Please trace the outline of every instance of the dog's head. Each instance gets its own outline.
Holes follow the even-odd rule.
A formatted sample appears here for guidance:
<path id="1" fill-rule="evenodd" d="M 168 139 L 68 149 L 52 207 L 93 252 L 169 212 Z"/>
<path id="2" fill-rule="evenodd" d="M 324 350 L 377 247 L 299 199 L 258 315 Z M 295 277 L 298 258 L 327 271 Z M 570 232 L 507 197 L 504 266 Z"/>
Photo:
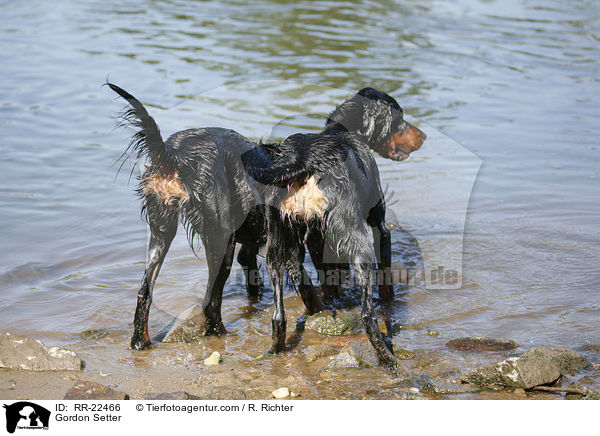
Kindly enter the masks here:
<path id="1" fill-rule="evenodd" d="M 363 88 L 354 96 L 336 108 L 327 121 L 327 125 L 336 124 L 342 125 L 348 131 L 356 134 L 375 151 L 384 157 L 399 161 L 406 159 L 410 153 L 420 148 L 426 138 L 425 133 L 404 120 L 404 111 L 394 98 L 383 92 L 372 88 Z"/>

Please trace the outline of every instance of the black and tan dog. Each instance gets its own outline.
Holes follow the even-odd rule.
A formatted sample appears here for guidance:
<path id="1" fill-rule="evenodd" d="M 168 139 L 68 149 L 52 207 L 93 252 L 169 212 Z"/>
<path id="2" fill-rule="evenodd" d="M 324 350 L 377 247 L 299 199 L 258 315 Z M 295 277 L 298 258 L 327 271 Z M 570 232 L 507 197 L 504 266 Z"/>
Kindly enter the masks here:
<path id="1" fill-rule="evenodd" d="M 132 108 L 123 114 L 123 122 L 139 128 L 129 147 L 141 157 L 148 157 L 149 163 L 141 178 L 138 191 L 143 201 L 143 211 L 151 229 L 146 269 L 138 295 L 131 346 L 134 350 L 150 347 L 148 323 L 153 287 L 164 259 L 177 230 L 180 217 L 186 228 L 191 243 L 198 234 L 205 248 L 209 272 L 209 282 L 202 306 L 207 320 L 206 333 L 220 334 L 225 331 L 221 319 L 221 306 L 223 287 L 229 275 L 236 241 L 242 243 L 238 258 L 246 273 L 248 293 L 256 294 L 261 285 L 257 271 L 256 255 L 266 240 L 264 213 L 264 187 L 247 175 L 247 168 L 277 170 L 282 165 L 293 169 L 300 178 L 296 178 L 295 185 L 305 175 L 331 167 L 337 160 L 336 156 L 318 158 L 316 163 L 311 155 L 305 160 L 284 144 L 255 144 L 232 130 L 217 128 L 190 129 L 175 133 L 164 142 L 155 122 L 141 103 L 130 94 L 112 83 L 107 85 L 127 101 Z M 392 117 L 374 128 L 388 132 L 381 136 L 382 142 L 368 143 L 371 148 L 392 159 L 404 158 L 411 150 L 410 131 L 399 137 Z M 299 293 L 310 312 L 319 311 L 320 303 L 305 271 L 300 265 Z M 354 117 L 361 108 L 357 106 L 355 111 L 346 113 L 340 107 L 332 116 L 328 123 L 336 123 L 337 117 Z M 297 248 L 300 264 L 304 254 L 303 245 Z M 323 246 L 314 235 L 312 246 Z M 387 249 L 381 250 L 389 252 L 389 230 L 387 236 Z"/>
<path id="2" fill-rule="evenodd" d="M 369 148 L 374 149 L 389 158 L 401 160 L 420 147 L 425 139 L 425 134 L 404 120 L 403 111 L 396 101 L 385 93 L 366 87 L 337 108 L 329 118 L 325 129 L 317 134 L 298 134 L 290 136 L 278 146 L 280 153 L 262 162 L 256 157 L 264 152 L 260 147 L 241 157 L 250 175 L 260 183 L 272 187 L 266 189 L 264 196 L 267 206 L 267 264 L 273 289 L 275 306 L 272 320 L 273 334 L 273 351 L 277 352 L 285 349 L 286 323 L 283 302 L 283 286 L 285 273 L 292 282 L 299 283 L 302 279 L 303 242 L 306 241 L 315 266 L 320 269 L 325 251 L 329 251 L 340 264 L 351 264 L 362 292 L 362 320 L 371 343 L 375 349 L 380 363 L 387 367 L 396 367 L 396 362 L 379 329 L 373 307 L 372 280 L 376 256 L 380 270 L 390 266 L 390 235 L 385 223 L 385 201 L 381 188 L 377 166 Z M 369 225 L 380 234 L 380 250 L 373 250 L 368 230 Z"/>

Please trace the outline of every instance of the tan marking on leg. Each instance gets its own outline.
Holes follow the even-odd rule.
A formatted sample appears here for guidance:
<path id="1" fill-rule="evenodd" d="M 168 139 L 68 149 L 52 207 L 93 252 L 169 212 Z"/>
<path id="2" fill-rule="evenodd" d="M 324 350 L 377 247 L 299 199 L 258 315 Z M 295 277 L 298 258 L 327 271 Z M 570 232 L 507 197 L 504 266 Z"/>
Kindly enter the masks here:
<path id="1" fill-rule="evenodd" d="M 304 184 L 294 183 L 289 186 L 287 195 L 282 200 L 279 205 L 279 209 L 284 216 L 290 216 L 302 219 L 308 221 L 315 217 L 322 217 L 328 205 L 328 201 L 318 186 L 316 178 L 312 175 Z"/>

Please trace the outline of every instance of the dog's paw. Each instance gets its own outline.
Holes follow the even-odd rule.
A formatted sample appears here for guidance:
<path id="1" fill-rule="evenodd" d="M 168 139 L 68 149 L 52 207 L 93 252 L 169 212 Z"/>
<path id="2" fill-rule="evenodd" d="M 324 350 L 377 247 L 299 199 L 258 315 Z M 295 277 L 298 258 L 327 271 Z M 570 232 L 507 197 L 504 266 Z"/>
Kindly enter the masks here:
<path id="1" fill-rule="evenodd" d="M 131 341 L 129 349 L 134 350 L 141 350 L 148 349 L 152 347 L 152 345 L 150 341 L 144 338 L 137 338 L 133 337 Z"/>

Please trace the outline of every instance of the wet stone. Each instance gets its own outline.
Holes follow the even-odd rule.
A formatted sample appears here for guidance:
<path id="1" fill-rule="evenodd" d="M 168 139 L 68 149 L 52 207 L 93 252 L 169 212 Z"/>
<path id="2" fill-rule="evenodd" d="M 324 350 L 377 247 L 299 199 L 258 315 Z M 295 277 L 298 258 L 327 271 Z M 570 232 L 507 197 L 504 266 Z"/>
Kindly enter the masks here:
<path id="1" fill-rule="evenodd" d="M 128 400 L 129 396 L 128 394 L 115 390 L 107 386 L 92 382 L 80 380 L 76 382 L 74 386 L 68 390 L 63 399 L 70 400 Z"/>
<path id="2" fill-rule="evenodd" d="M 525 358 L 535 358 L 545 360 L 554 364 L 559 368 L 562 373 L 567 374 L 575 374 L 579 369 L 589 367 L 590 365 L 589 361 L 580 354 L 572 350 L 561 348 L 538 346 L 532 348 L 521 356 Z"/>
<path id="3" fill-rule="evenodd" d="M 168 328 L 168 330 L 162 342 L 184 342 L 189 343 L 197 340 L 201 338 L 205 335 L 208 326 L 206 318 L 201 306 L 197 305 L 193 305 L 179 313 Z"/>
<path id="4" fill-rule="evenodd" d="M 221 356 L 219 352 L 215 351 L 210 355 L 210 356 L 203 361 L 204 365 L 209 366 L 214 366 L 219 365 Z"/>
<path id="5" fill-rule="evenodd" d="M 569 388 L 580 390 L 584 396 L 583 398 L 587 400 L 600 400 L 600 393 L 597 392 L 593 390 L 578 383 L 574 383 L 569 384 Z"/>
<path id="6" fill-rule="evenodd" d="M 328 370 L 335 370 L 353 368 L 359 368 L 360 364 L 355 357 L 351 355 L 347 352 L 342 352 L 337 355 L 333 357 L 328 365 L 323 369 Z"/>
<path id="7" fill-rule="evenodd" d="M 494 351 L 509 350 L 517 348 L 518 344 L 512 340 L 501 338 L 495 338 L 484 336 L 475 336 L 473 337 L 467 337 L 450 340 L 450 341 L 446 343 L 446 347 L 462 351 Z"/>
<path id="8" fill-rule="evenodd" d="M 288 388 L 286 387 L 281 387 L 272 392 L 272 397 L 276 399 L 286 398 L 286 397 L 290 396 L 290 392 Z"/>
<path id="9" fill-rule="evenodd" d="M 336 349 L 332 346 L 328 344 L 317 344 L 315 345 L 311 345 L 307 346 L 304 352 L 307 362 L 312 362 L 322 357 L 330 356 L 331 355 L 336 354 Z"/>
<path id="10" fill-rule="evenodd" d="M 424 384 L 423 383 L 421 390 L 423 394 L 430 395 L 449 395 L 473 392 L 476 392 L 480 389 L 475 386 L 467 384 L 461 384 L 449 382 L 440 381 L 436 380 L 432 380 Z"/>
<path id="11" fill-rule="evenodd" d="M 109 332 L 105 329 L 94 329 L 90 330 L 87 330 L 79 334 L 80 337 L 85 340 L 96 341 L 104 338 L 108 336 Z"/>
<path id="12" fill-rule="evenodd" d="M 312 330 L 320 334 L 330 336 L 338 336 L 353 335 L 359 332 L 361 328 L 361 321 L 360 314 L 355 311 L 346 312 L 338 311 L 325 310 L 311 316 L 306 320 L 305 327 L 308 330 Z"/>
<path id="13" fill-rule="evenodd" d="M 402 348 L 398 346 L 395 344 L 393 344 L 393 352 L 396 358 L 400 360 L 410 360 L 416 358 L 416 353 Z"/>
<path id="14" fill-rule="evenodd" d="M 352 341 L 345 346 L 341 351 L 347 353 L 355 359 L 360 367 L 378 367 L 378 360 L 376 352 L 370 344 L 360 341 Z"/>
<path id="15" fill-rule="evenodd" d="M 56 347 L 46 347 L 42 342 L 24 336 L 8 333 L 0 334 L 0 368 L 16 369 L 34 371 L 80 371 L 85 365 L 84 361 L 73 351 Z"/>
<path id="16" fill-rule="evenodd" d="M 559 369 L 555 364 L 543 359 L 521 357 L 519 358 L 510 358 L 498 363 L 483 367 L 461 374 L 461 381 L 473 384 L 487 389 L 516 388 L 530 389 L 530 388 L 551 383 L 557 380 L 562 375 Z"/>

